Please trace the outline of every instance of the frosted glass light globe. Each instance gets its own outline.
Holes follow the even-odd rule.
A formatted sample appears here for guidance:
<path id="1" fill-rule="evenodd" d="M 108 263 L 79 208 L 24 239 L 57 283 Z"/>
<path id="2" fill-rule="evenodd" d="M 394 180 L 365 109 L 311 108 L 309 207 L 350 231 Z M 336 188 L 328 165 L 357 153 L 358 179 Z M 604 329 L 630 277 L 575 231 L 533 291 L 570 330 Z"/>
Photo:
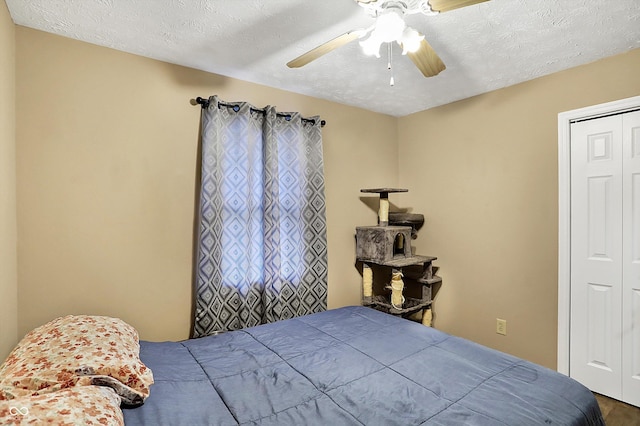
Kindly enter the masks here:
<path id="1" fill-rule="evenodd" d="M 360 42 L 360 46 L 362 47 L 364 53 L 369 56 L 375 56 L 379 58 L 380 54 L 379 52 L 382 41 L 377 38 L 373 32 L 366 40 Z"/>
<path id="2" fill-rule="evenodd" d="M 401 38 L 406 25 L 401 15 L 397 11 L 391 10 L 379 16 L 376 21 L 376 26 L 373 32 L 376 33 L 377 38 L 383 42 L 391 42 Z"/>
<path id="3" fill-rule="evenodd" d="M 422 35 L 415 30 L 407 27 L 404 31 L 401 38 L 399 40 L 402 45 L 403 49 L 402 55 L 405 55 L 410 52 L 412 53 L 417 51 L 420 48 L 422 40 L 424 39 L 424 35 Z"/>

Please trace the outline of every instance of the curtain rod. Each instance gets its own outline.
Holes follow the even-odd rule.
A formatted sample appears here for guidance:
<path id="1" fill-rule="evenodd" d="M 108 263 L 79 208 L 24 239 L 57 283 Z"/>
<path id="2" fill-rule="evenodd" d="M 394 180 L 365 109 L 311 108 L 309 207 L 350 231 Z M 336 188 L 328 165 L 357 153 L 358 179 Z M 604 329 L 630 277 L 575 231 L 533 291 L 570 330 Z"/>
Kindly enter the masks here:
<path id="1" fill-rule="evenodd" d="M 201 105 L 202 108 L 208 108 L 209 104 L 209 99 L 204 98 L 200 97 L 196 97 L 195 100 L 196 103 Z M 219 102 L 219 106 L 232 107 L 236 113 L 239 109 L 239 106 L 234 104 L 230 104 Z M 260 113 L 264 114 L 266 110 L 260 109 L 251 108 L 251 111 Z M 301 118 L 302 122 L 307 122 L 315 124 L 315 120 L 311 119 Z M 278 116 L 291 118 L 289 114 L 277 113 Z M 321 127 L 323 127 L 327 124 L 325 120 L 321 120 L 320 123 Z"/>

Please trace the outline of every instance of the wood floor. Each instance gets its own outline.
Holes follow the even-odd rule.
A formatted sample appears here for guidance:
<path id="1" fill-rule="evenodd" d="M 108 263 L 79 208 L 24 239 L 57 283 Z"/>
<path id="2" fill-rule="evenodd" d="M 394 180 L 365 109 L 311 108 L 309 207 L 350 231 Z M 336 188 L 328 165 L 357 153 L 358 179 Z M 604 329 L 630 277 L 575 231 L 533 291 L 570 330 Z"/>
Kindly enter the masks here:
<path id="1" fill-rule="evenodd" d="M 630 405 L 621 402 L 604 396 L 599 394 L 594 394 L 597 400 L 607 426 L 640 426 L 640 408 Z"/>

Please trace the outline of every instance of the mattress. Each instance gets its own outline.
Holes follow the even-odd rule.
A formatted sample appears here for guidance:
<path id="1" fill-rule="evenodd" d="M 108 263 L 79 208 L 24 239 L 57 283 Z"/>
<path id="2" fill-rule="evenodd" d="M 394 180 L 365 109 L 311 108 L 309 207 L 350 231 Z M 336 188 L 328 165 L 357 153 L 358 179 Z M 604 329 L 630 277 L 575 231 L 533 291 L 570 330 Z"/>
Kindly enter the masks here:
<path id="1" fill-rule="evenodd" d="M 141 342 L 140 358 L 153 372 L 156 382 L 143 406 L 123 410 L 126 425 L 413 425 L 604 425 L 597 402 L 589 390 L 574 380 L 549 369 L 413 322 L 364 307 L 346 307 L 237 331 L 179 342 Z"/>

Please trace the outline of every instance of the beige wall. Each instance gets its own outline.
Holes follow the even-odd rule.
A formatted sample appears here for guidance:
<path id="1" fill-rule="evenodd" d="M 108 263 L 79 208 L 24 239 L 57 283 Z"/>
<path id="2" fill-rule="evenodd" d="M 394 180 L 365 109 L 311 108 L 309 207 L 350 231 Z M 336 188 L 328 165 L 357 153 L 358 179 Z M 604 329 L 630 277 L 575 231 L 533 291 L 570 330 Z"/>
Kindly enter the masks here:
<path id="1" fill-rule="evenodd" d="M 15 122 L 15 28 L 4 1 L 0 1 L 0 362 L 2 362 L 17 341 L 17 276 L 16 243 L 16 211 Z"/>
<path id="2" fill-rule="evenodd" d="M 354 226 L 375 222 L 376 214 L 360 200 L 360 187 L 395 185 L 397 178 L 396 118 L 127 54 L 21 27 L 16 27 L 17 71 L 17 147 L 19 266 L 19 330 L 20 334 L 56 316 L 73 313 L 88 313 L 119 316 L 136 326 L 145 340 L 178 339 L 189 337 L 192 290 L 192 250 L 199 107 L 190 105 L 190 98 L 215 94 L 228 101 L 245 100 L 257 106 L 276 105 L 280 111 L 299 111 L 306 115 L 319 115 L 328 122 L 323 131 L 326 182 L 329 252 L 329 307 L 360 303 L 359 276 L 354 266 Z"/>
<path id="3" fill-rule="evenodd" d="M 435 326 L 444 330 L 553 368 L 556 364 L 557 303 L 558 186 L 557 175 L 557 113 L 564 111 L 624 98 L 640 94 L 640 49 L 628 53 L 399 119 L 399 184 L 411 190 L 401 201 L 426 216 L 426 222 L 414 244 L 420 253 L 437 256 L 443 283 L 435 304 Z M 507 337 L 495 334 L 496 317 L 507 319 Z"/>

